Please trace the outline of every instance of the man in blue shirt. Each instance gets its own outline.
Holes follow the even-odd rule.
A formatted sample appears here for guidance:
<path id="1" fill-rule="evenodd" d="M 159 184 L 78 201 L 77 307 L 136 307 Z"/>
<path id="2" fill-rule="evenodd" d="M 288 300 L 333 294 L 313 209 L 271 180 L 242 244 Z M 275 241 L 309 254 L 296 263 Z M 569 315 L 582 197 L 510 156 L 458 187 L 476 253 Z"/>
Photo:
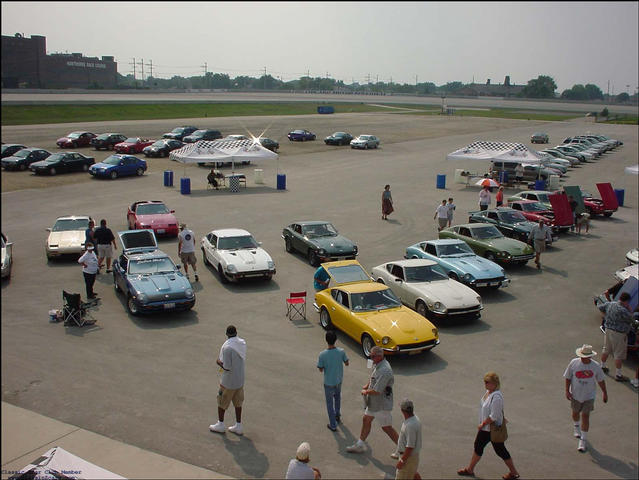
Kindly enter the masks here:
<path id="1" fill-rule="evenodd" d="M 327 409 L 330 423 L 326 427 L 332 431 L 338 430 L 336 424 L 341 422 L 341 417 L 340 411 L 341 403 L 341 386 L 343 378 L 343 365 L 349 366 L 349 361 L 346 354 L 343 349 L 334 347 L 337 337 L 335 332 L 331 330 L 326 333 L 325 339 L 328 345 L 327 349 L 321 352 L 318 359 L 317 367 L 324 375 L 324 386 Z"/>
<path id="2" fill-rule="evenodd" d="M 316 291 L 323 290 L 327 288 L 330 281 L 330 277 L 326 270 L 321 266 L 317 268 L 317 269 L 314 275 L 314 287 Z"/>

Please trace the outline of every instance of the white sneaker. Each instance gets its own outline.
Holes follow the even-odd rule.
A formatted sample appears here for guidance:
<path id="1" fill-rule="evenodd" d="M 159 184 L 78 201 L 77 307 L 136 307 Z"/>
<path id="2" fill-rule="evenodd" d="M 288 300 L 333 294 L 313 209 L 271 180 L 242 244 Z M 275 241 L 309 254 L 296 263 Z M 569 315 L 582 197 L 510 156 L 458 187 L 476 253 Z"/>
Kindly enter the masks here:
<path id="1" fill-rule="evenodd" d="M 580 439 L 579 442 L 578 451 L 583 452 L 584 452 L 587 450 L 586 445 L 586 441 L 582 439 Z"/>
<path id="2" fill-rule="evenodd" d="M 224 422 L 222 422 L 218 421 L 216 424 L 212 425 L 209 426 L 209 430 L 212 432 L 225 434 L 226 428 Z"/>
<path id="3" fill-rule="evenodd" d="M 390 454 L 391 459 L 392 458 L 395 459 L 399 459 L 400 455 L 400 452 L 397 450 Z"/>
<path id="4" fill-rule="evenodd" d="M 243 435 L 243 429 L 242 425 L 241 425 L 236 424 L 228 428 L 229 431 L 235 434 L 240 436 Z"/>
<path id="5" fill-rule="evenodd" d="M 581 438 L 581 430 L 579 426 L 574 426 L 574 437 L 577 438 Z"/>
<path id="6" fill-rule="evenodd" d="M 638 388 L 639 388 L 639 379 L 635 379 L 637 378 L 633 379 L 632 378 L 631 382 L 630 382 L 633 387 Z"/>
<path id="7" fill-rule="evenodd" d="M 363 453 L 366 451 L 366 447 L 364 443 L 360 444 L 356 443 L 352 445 L 347 447 L 346 450 L 349 453 Z"/>

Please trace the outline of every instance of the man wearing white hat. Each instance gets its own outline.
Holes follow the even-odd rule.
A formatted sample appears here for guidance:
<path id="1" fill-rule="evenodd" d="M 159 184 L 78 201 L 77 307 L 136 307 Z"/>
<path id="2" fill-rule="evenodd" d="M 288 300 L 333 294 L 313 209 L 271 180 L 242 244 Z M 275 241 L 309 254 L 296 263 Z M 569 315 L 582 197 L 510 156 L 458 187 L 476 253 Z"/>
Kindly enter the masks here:
<path id="1" fill-rule="evenodd" d="M 607 404 L 608 398 L 604 377 L 604 373 L 600 365 L 592 359 L 597 353 L 593 351 L 591 345 L 584 344 L 581 348 L 576 349 L 577 357 L 570 362 L 564 373 L 566 398 L 571 402 L 572 416 L 574 423 L 574 436 L 579 439 L 578 451 L 586 452 L 586 439 L 589 428 L 589 416 L 594 407 L 594 403 L 596 396 L 596 383 L 600 386 L 603 393 L 603 401 Z"/>
<path id="2" fill-rule="evenodd" d="M 317 480 L 321 479 L 321 473 L 317 468 L 308 466 L 308 463 L 310 459 L 310 444 L 307 442 L 303 442 L 298 447 L 296 453 L 296 458 L 291 460 L 288 467 L 285 479 L 290 480 Z"/>

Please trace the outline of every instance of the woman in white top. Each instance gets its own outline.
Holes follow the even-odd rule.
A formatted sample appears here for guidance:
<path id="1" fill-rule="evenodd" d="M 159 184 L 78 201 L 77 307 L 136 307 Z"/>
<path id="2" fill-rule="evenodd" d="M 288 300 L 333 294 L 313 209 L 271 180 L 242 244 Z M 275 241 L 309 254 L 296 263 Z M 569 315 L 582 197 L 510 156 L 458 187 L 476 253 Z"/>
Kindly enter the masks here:
<path id="1" fill-rule="evenodd" d="M 519 474 L 516 469 L 512 459 L 503 442 L 499 443 L 492 442 L 490 438 L 490 424 L 494 422 L 497 425 L 501 425 L 504 420 L 503 411 L 503 398 L 500 388 L 500 381 L 498 375 L 494 372 L 488 372 L 484 377 L 484 382 L 486 390 L 480 401 L 479 420 L 478 430 L 474 444 L 474 451 L 468 466 L 457 471 L 460 476 L 474 476 L 474 467 L 480 460 L 486 445 L 491 442 L 496 454 L 503 459 L 510 472 L 502 477 L 505 480 L 513 480 L 519 478 Z"/>
<path id="2" fill-rule="evenodd" d="M 482 189 L 479 193 L 479 203 L 480 211 L 488 210 L 487 209 L 491 202 L 491 196 L 490 191 L 488 186 L 486 186 L 482 188 Z"/>

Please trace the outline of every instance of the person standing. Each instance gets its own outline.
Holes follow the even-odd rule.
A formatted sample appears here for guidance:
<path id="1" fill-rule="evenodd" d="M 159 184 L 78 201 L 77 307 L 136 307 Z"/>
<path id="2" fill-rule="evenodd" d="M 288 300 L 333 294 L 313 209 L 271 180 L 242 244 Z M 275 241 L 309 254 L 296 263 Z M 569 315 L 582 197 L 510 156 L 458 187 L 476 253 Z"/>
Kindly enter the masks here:
<path id="1" fill-rule="evenodd" d="M 572 233 L 573 232 L 575 231 L 576 220 L 577 220 L 576 214 L 576 210 L 578 206 L 578 203 L 571 194 L 568 197 L 568 202 L 571 209 L 572 214 L 573 224 L 570 229 Z"/>
<path id="2" fill-rule="evenodd" d="M 235 326 L 229 325 L 226 330 L 227 339 L 222 346 L 217 360 L 216 361 L 222 372 L 217 399 L 218 409 L 218 423 L 209 426 L 210 431 L 217 433 L 225 433 L 226 429 L 224 419 L 226 410 L 232 401 L 235 408 L 236 424 L 227 429 L 237 435 L 243 435 L 243 427 L 241 422 L 242 406 L 244 399 L 245 364 L 247 347 L 245 340 L 237 336 L 237 330 Z"/>
<path id="3" fill-rule="evenodd" d="M 314 288 L 317 292 L 328 288 L 330 281 L 330 277 L 327 271 L 320 265 L 316 270 L 314 276 Z"/>
<path id="4" fill-rule="evenodd" d="M 491 202 L 491 196 L 490 191 L 488 186 L 484 186 L 480 192 L 479 193 L 479 203 L 480 211 L 482 211 L 487 210 Z"/>
<path id="5" fill-rule="evenodd" d="M 503 205 L 503 190 L 504 190 L 503 186 L 500 186 L 496 195 L 496 207 L 499 207 Z"/>
<path id="6" fill-rule="evenodd" d="M 529 233 L 528 240 L 533 242 L 535 253 L 535 262 L 537 269 L 541 269 L 540 257 L 542 252 L 544 252 L 546 247 L 546 241 L 552 242 L 552 236 L 551 229 L 545 225 L 543 218 L 540 218 L 538 224 L 533 227 Z"/>
<path id="7" fill-rule="evenodd" d="M 285 478 L 287 480 L 317 480 L 321 479 L 321 473 L 317 468 L 308 466 L 310 459 L 310 444 L 307 442 L 303 442 L 298 447 L 296 453 L 296 458 L 290 461 Z"/>
<path id="8" fill-rule="evenodd" d="M 524 172 L 524 168 L 522 164 L 518 163 L 515 168 L 515 180 L 518 184 L 523 182 Z"/>
<path id="9" fill-rule="evenodd" d="M 448 227 L 452 226 L 453 217 L 456 206 L 453 202 L 453 198 L 451 196 L 448 200 Z"/>
<path id="10" fill-rule="evenodd" d="M 577 235 L 580 235 L 582 227 L 585 225 L 585 233 L 587 234 L 589 233 L 590 219 L 590 214 L 586 212 L 581 212 L 583 213 L 578 214 L 576 220 L 576 225 Z"/>
<path id="11" fill-rule="evenodd" d="M 404 399 L 400 404 L 400 408 L 404 418 L 398 440 L 398 452 L 400 456 L 396 465 L 396 480 L 402 479 L 411 480 L 421 478 L 417 471 L 419 466 L 419 457 L 422 446 L 422 427 L 420 419 L 414 413 L 414 405 L 412 401 L 408 399 Z"/>
<path id="12" fill-rule="evenodd" d="M 100 219 L 100 227 L 96 228 L 93 235 L 97 242 L 98 262 L 98 268 L 102 268 L 104 264 L 104 260 L 106 257 L 106 273 L 111 273 L 111 263 L 113 255 L 113 249 L 117 249 L 115 238 L 111 230 L 107 227 L 107 223 L 105 219 Z"/>
<path id="13" fill-rule="evenodd" d="M 578 449 L 581 453 L 586 451 L 586 441 L 589 428 L 589 420 L 590 412 L 594 410 L 594 404 L 596 396 L 596 383 L 600 386 L 603 393 L 603 400 L 606 404 L 608 399 L 603 370 L 597 362 L 591 359 L 597 354 L 592 349 L 591 345 L 584 344 L 581 348 L 576 349 L 577 358 L 571 360 L 564 373 L 565 383 L 565 396 L 571 402 L 572 416 L 574 424 L 574 436 L 579 439 Z"/>
<path id="14" fill-rule="evenodd" d="M 474 468 L 481 459 L 485 447 L 490 441 L 495 452 L 505 463 L 509 469 L 509 473 L 501 477 L 505 480 L 511 480 L 518 479 L 520 475 L 516 469 L 510 454 L 506 448 L 504 442 L 493 442 L 491 439 L 491 431 L 490 426 L 493 422 L 498 426 L 502 425 L 505 421 L 504 414 L 504 402 L 502 393 L 500 390 L 500 380 L 498 375 L 494 372 L 489 372 L 484 375 L 484 382 L 486 390 L 480 401 L 479 420 L 480 422 L 474 444 L 474 450 L 469 465 L 457 471 L 457 474 L 461 476 L 474 476 Z"/>
<path id="15" fill-rule="evenodd" d="M 394 211 L 392 195 L 390 189 L 390 185 L 386 184 L 384 188 L 382 195 L 382 219 L 388 219 L 388 215 L 389 215 Z"/>
<path id="16" fill-rule="evenodd" d="M 620 296 L 618 301 L 605 302 L 598 306 L 603 318 L 603 325 L 605 329 L 601 360 L 601 368 L 605 374 L 609 371 L 606 362 L 610 353 L 613 356 L 616 369 L 615 380 L 619 382 L 623 382 L 628 381 L 628 377 L 623 376 L 621 369 L 623 360 L 627 358 L 627 350 L 628 334 L 632 326 L 633 320 L 633 316 L 629 302 L 632 296 L 627 292 L 623 292 Z"/>
<path id="17" fill-rule="evenodd" d="M 93 219 L 89 218 L 89 222 L 88 227 L 85 231 L 85 249 L 86 251 L 86 246 L 90 243 L 94 245 L 95 247 L 96 242 L 94 238 L 94 233 L 95 223 Z"/>
<path id="18" fill-rule="evenodd" d="M 326 427 L 332 431 L 337 431 L 337 423 L 341 423 L 341 386 L 343 379 L 343 365 L 349 366 L 349 360 L 344 350 L 334 346 L 337 339 L 336 331 L 330 330 L 326 332 L 325 339 L 327 343 L 327 349 L 321 352 L 318 359 L 317 367 L 324 375 L 324 387 L 327 410 L 329 422 Z"/>
<path id="19" fill-rule="evenodd" d="M 82 265 L 87 297 L 88 301 L 97 298 L 97 296 L 93 290 L 93 289 L 98 271 L 98 260 L 94 252 L 94 245 L 89 242 L 86 246 L 86 252 L 78 259 L 78 263 Z"/>
<path id="20" fill-rule="evenodd" d="M 188 267 L 189 263 L 192 267 L 194 272 L 195 281 L 198 282 L 199 280 L 196 269 L 195 242 L 195 237 L 193 232 L 189 229 L 185 223 L 180 223 L 180 232 L 178 235 L 178 254 L 184 267 L 186 277 L 189 278 Z"/>
<path id="21" fill-rule="evenodd" d="M 436 209 L 434 219 L 438 219 L 438 232 L 447 227 L 449 221 L 448 217 L 449 213 L 449 207 L 448 207 L 445 199 L 443 199 L 441 204 Z"/>
<path id="22" fill-rule="evenodd" d="M 384 358 L 384 350 L 378 346 L 374 346 L 369 353 L 374 365 L 369 381 L 366 385 L 362 387 L 361 394 L 364 398 L 365 408 L 360 436 L 356 443 L 346 448 L 348 453 L 362 453 L 366 451 L 366 439 L 370 433 L 373 420 L 378 419 L 382 429 L 396 445 L 398 440 L 398 434 L 392 425 L 393 390 L 394 378 L 391 366 Z"/>

